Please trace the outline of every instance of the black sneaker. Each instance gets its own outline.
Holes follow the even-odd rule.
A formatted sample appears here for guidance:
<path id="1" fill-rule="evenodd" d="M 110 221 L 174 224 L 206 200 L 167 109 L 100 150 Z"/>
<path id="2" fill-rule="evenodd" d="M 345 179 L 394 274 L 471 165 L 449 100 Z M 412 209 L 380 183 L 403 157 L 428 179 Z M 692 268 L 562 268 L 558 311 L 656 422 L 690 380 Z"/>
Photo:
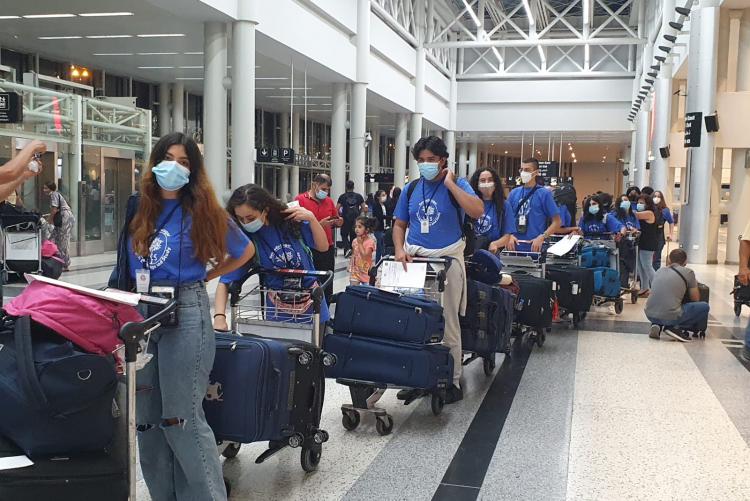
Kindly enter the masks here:
<path id="1" fill-rule="evenodd" d="M 659 340 L 662 329 L 660 325 L 652 324 L 650 328 L 649 335 L 650 338 Z"/>
<path id="2" fill-rule="evenodd" d="M 419 389 L 402 389 L 397 394 L 397 400 L 404 400 L 404 405 L 408 405 L 415 400 L 425 395 L 424 391 Z"/>
<path id="3" fill-rule="evenodd" d="M 348 259 L 349 258 L 350 258 L 352 254 L 352 250 L 346 250 L 344 253 L 344 257 Z"/>
<path id="4" fill-rule="evenodd" d="M 680 329 L 673 327 L 666 327 L 663 332 L 675 340 L 682 342 L 690 342 L 691 340 L 690 335 Z"/>
<path id="5" fill-rule="evenodd" d="M 451 404 L 459 401 L 463 399 L 463 393 L 461 389 L 457 385 L 453 385 L 447 390 L 445 400 L 445 404 Z"/>

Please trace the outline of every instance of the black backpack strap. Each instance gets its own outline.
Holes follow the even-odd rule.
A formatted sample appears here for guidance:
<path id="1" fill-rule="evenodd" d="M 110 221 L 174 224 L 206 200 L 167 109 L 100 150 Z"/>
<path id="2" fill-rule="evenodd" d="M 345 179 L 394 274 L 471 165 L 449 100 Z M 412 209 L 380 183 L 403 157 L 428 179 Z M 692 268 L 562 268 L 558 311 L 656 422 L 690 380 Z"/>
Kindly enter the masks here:
<path id="1" fill-rule="evenodd" d="M 515 210 L 515 216 L 517 219 L 522 206 L 531 199 L 531 198 L 539 188 L 539 186 L 535 186 L 519 203 L 516 209 Z"/>
<path id="2" fill-rule="evenodd" d="M 131 289 L 129 264 L 128 247 L 129 228 L 137 212 L 140 201 L 140 193 L 133 193 L 128 199 L 127 204 L 125 221 L 121 230 L 118 241 L 117 261 L 108 282 L 109 287 L 127 291 Z"/>
<path id="3" fill-rule="evenodd" d="M 674 272 L 678 274 L 683 281 L 686 287 L 686 292 L 690 290 L 689 285 L 685 277 L 675 268 L 671 266 L 669 268 L 673 270 Z"/>
<path id="4" fill-rule="evenodd" d="M 468 216 L 466 216 L 462 221 L 461 213 L 462 209 L 460 205 L 451 192 L 449 190 L 449 196 L 452 204 L 457 212 L 457 220 L 462 226 L 462 237 L 466 238 L 465 231 L 465 226 L 467 222 Z M 406 191 L 407 199 L 407 208 L 408 208 L 411 197 L 417 185 L 421 180 L 421 178 L 417 180 L 410 183 Z"/>

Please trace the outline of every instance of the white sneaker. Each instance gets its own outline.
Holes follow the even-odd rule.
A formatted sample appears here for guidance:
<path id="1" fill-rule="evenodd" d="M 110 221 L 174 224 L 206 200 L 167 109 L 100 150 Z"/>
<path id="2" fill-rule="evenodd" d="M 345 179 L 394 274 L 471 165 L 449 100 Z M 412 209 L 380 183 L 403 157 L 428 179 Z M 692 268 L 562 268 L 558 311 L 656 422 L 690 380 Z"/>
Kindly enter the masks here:
<path id="1" fill-rule="evenodd" d="M 610 304 L 607 309 L 608 314 L 611 316 L 616 316 L 615 306 L 612 304 Z"/>

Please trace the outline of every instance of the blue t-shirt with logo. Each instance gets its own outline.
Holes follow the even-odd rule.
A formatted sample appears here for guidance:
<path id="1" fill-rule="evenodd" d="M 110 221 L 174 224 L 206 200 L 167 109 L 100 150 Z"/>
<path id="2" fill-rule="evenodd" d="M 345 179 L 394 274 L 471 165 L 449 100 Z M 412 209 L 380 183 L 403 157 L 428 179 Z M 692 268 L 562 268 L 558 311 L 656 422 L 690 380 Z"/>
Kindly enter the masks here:
<path id="1" fill-rule="evenodd" d="M 432 249 L 439 249 L 450 246 L 463 237 L 462 224 L 465 212 L 461 209 L 457 210 L 451 199 L 450 192 L 442 180 L 438 182 L 429 182 L 420 178 L 410 183 L 405 187 L 394 211 L 395 218 L 408 223 L 409 229 L 406 243 Z M 464 191 L 472 196 L 477 196 L 466 179 L 462 178 L 456 180 L 456 184 Z M 427 222 L 429 229 L 429 233 L 422 233 L 422 221 Z M 417 183 L 409 198 L 408 194 L 409 188 L 412 183 Z"/>
<path id="2" fill-rule="evenodd" d="M 508 202 L 504 201 L 503 216 L 502 223 L 498 223 L 497 212 L 495 202 L 491 200 L 484 200 L 484 214 L 474 222 L 474 229 L 477 236 L 487 237 L 490 241 L 494 241 L 505 235 L 516 231 L 515 221 L 512 211 Z"/>
<path id="3" fill-rule="evenodd" d="M 261 268 L 270 269 L 293 269 L 312 270 L 316 269 L 309 253 L 310 249 L 314 248 L 314 238 L 308 222 L 301 222 L 301 236 L 297 237 L 274 226 L 264 226 L 250 237 L 255 245 L 257 258 Z M 245 276 L 255 260 L 253 259 L 237 270 L 221 277 L 220 282 L 226 284 L 240 280 Z M 264 275 L 264 286 L 272 290 L 280 290 L 285 289 L 285 278 L 280 276 Z M 312 288 L 316 281 L 315 277 L 305 277 L 302 282 L 302 288 Z M 329 317 L 327 306 L 324 301 L 321 310 L 321 321 L 327 321 Z"/>
<path id="4" fill-rule="evenodd" d="M 600 220 L 593 218 L 588 220 L 584 217 L 581 218 L 579 222 L 579 227 L 582 229 L 585 236 L 602 234 L 605 233 L 616 233 L 621 231 L 624 225 L 615 217 L 609 215 Z"/>
<path id="5" fill-rule="evenodd" d="M 627 214 L 624 219 L 620 217 L 618 211 L 614 210 L 610 213 L 609 218 L 614 218 L 618 220 L 626 229 L 630 231 L 635 230 L 640 230 L 640 225 L 639 221 L 634 214 Z"/>
<path id="6" fill-rule="evenodd" d="M 551 192 L 542 187 L 528 188 L 524 186 L 520 186 L 511 191 L 508 200 L 512 209 L 512 213 L 517 225 L 519 221 L 515 214 L 526 216 L 526 222 L 527 228 L 525 233 L 520 233 L 517 228 L 514 234 L 518 239 L 525 240 L 530 240 L 534 239 L 543 233 L 549 225 L 549 220 L 560 214 Z M 532 190 L 536 190 L 520 208 L 519 206 L 523 200 Z"/>
<path id="7" fill-rule="evenodd" d="M 133 250 L 132 237 L 129 242 L 129 262 L 131 278 L 135 279 L 137 270 L 145 268 L 150 270 L 150 284 L 168 284 L 172 285 L 187 284 L 205 280 L 207 275 L 206 264 L 199 261 L 195 255 L 195 247 L 191 237 L 192 225 L 192 217 L 188 214 L 183 214 L 183 209 L 178 200 L 162 200 L 162 213 L 158 216 L 154 229 L 156 233 L 150 246 L 150 255 L 146 258 L 137 256 Z M 234 222 L 230 220 L 226 240 L 227 252 L 233 258 L 240 258 L 247 247 L 249 240 Z"/>

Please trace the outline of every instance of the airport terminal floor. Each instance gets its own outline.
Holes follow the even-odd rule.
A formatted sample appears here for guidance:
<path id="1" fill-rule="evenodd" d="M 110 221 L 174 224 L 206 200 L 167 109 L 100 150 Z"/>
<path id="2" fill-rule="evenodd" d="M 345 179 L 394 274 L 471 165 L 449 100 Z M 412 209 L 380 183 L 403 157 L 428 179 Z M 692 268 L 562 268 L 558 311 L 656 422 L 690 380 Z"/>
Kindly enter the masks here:
<path id="1" fill-rule="evenodd" d="M 464 401 L 446 407 L 441 416 L 433 416 L 427 398 L 404 407 L 389 390 L 381 401 L 396 421 L 392 435 L 378 436 L 372 417 L 365 417 L 358 429 L 346 432 L 342 426 L 340 405 L 350 402 L 348 388 L 327 380 L 321 427 L 331 433 L 317 471 L 306 475 L 299 466 L 299 453 L 286 449 L 259 466 L 253 461 L 264 450 L 265 444 L 243 445 L 237 458 L 224 461 L 224 470 L 233 487 L 230 499 L 457 500 L 612 500 L 635 499 L 664 500 L 750 500 L 750 368 L 738 359 L 748 315 L 747 307 L 740 318 L 734 316 L 731 289 L 735 268 L 722 265 L 692 266 L 699 280 L 711 288 L 709 328 L 706 339 L 683 344 L 665 337 L 650 340 L 642 300 L 635 304 L 626 303 L 623 314 L 615 317 L 607 308 L 595 309 L 576 330 L 556 324 L 543 347 L 530 350 L 516 343 L 510 357 L 498 356 L 497 370 L 486 378 L 480 362 L 467 365 L 463 378 Z M 113 256 L 107 254 L 88 258 L 76 258 L 65 279 L 91 287 L 105 283 Z M 340 291 L 347 283 L 345 262 L 339 257 L 335 286 Z M 150 499 L 141 480 L 137 499 Z"/>

